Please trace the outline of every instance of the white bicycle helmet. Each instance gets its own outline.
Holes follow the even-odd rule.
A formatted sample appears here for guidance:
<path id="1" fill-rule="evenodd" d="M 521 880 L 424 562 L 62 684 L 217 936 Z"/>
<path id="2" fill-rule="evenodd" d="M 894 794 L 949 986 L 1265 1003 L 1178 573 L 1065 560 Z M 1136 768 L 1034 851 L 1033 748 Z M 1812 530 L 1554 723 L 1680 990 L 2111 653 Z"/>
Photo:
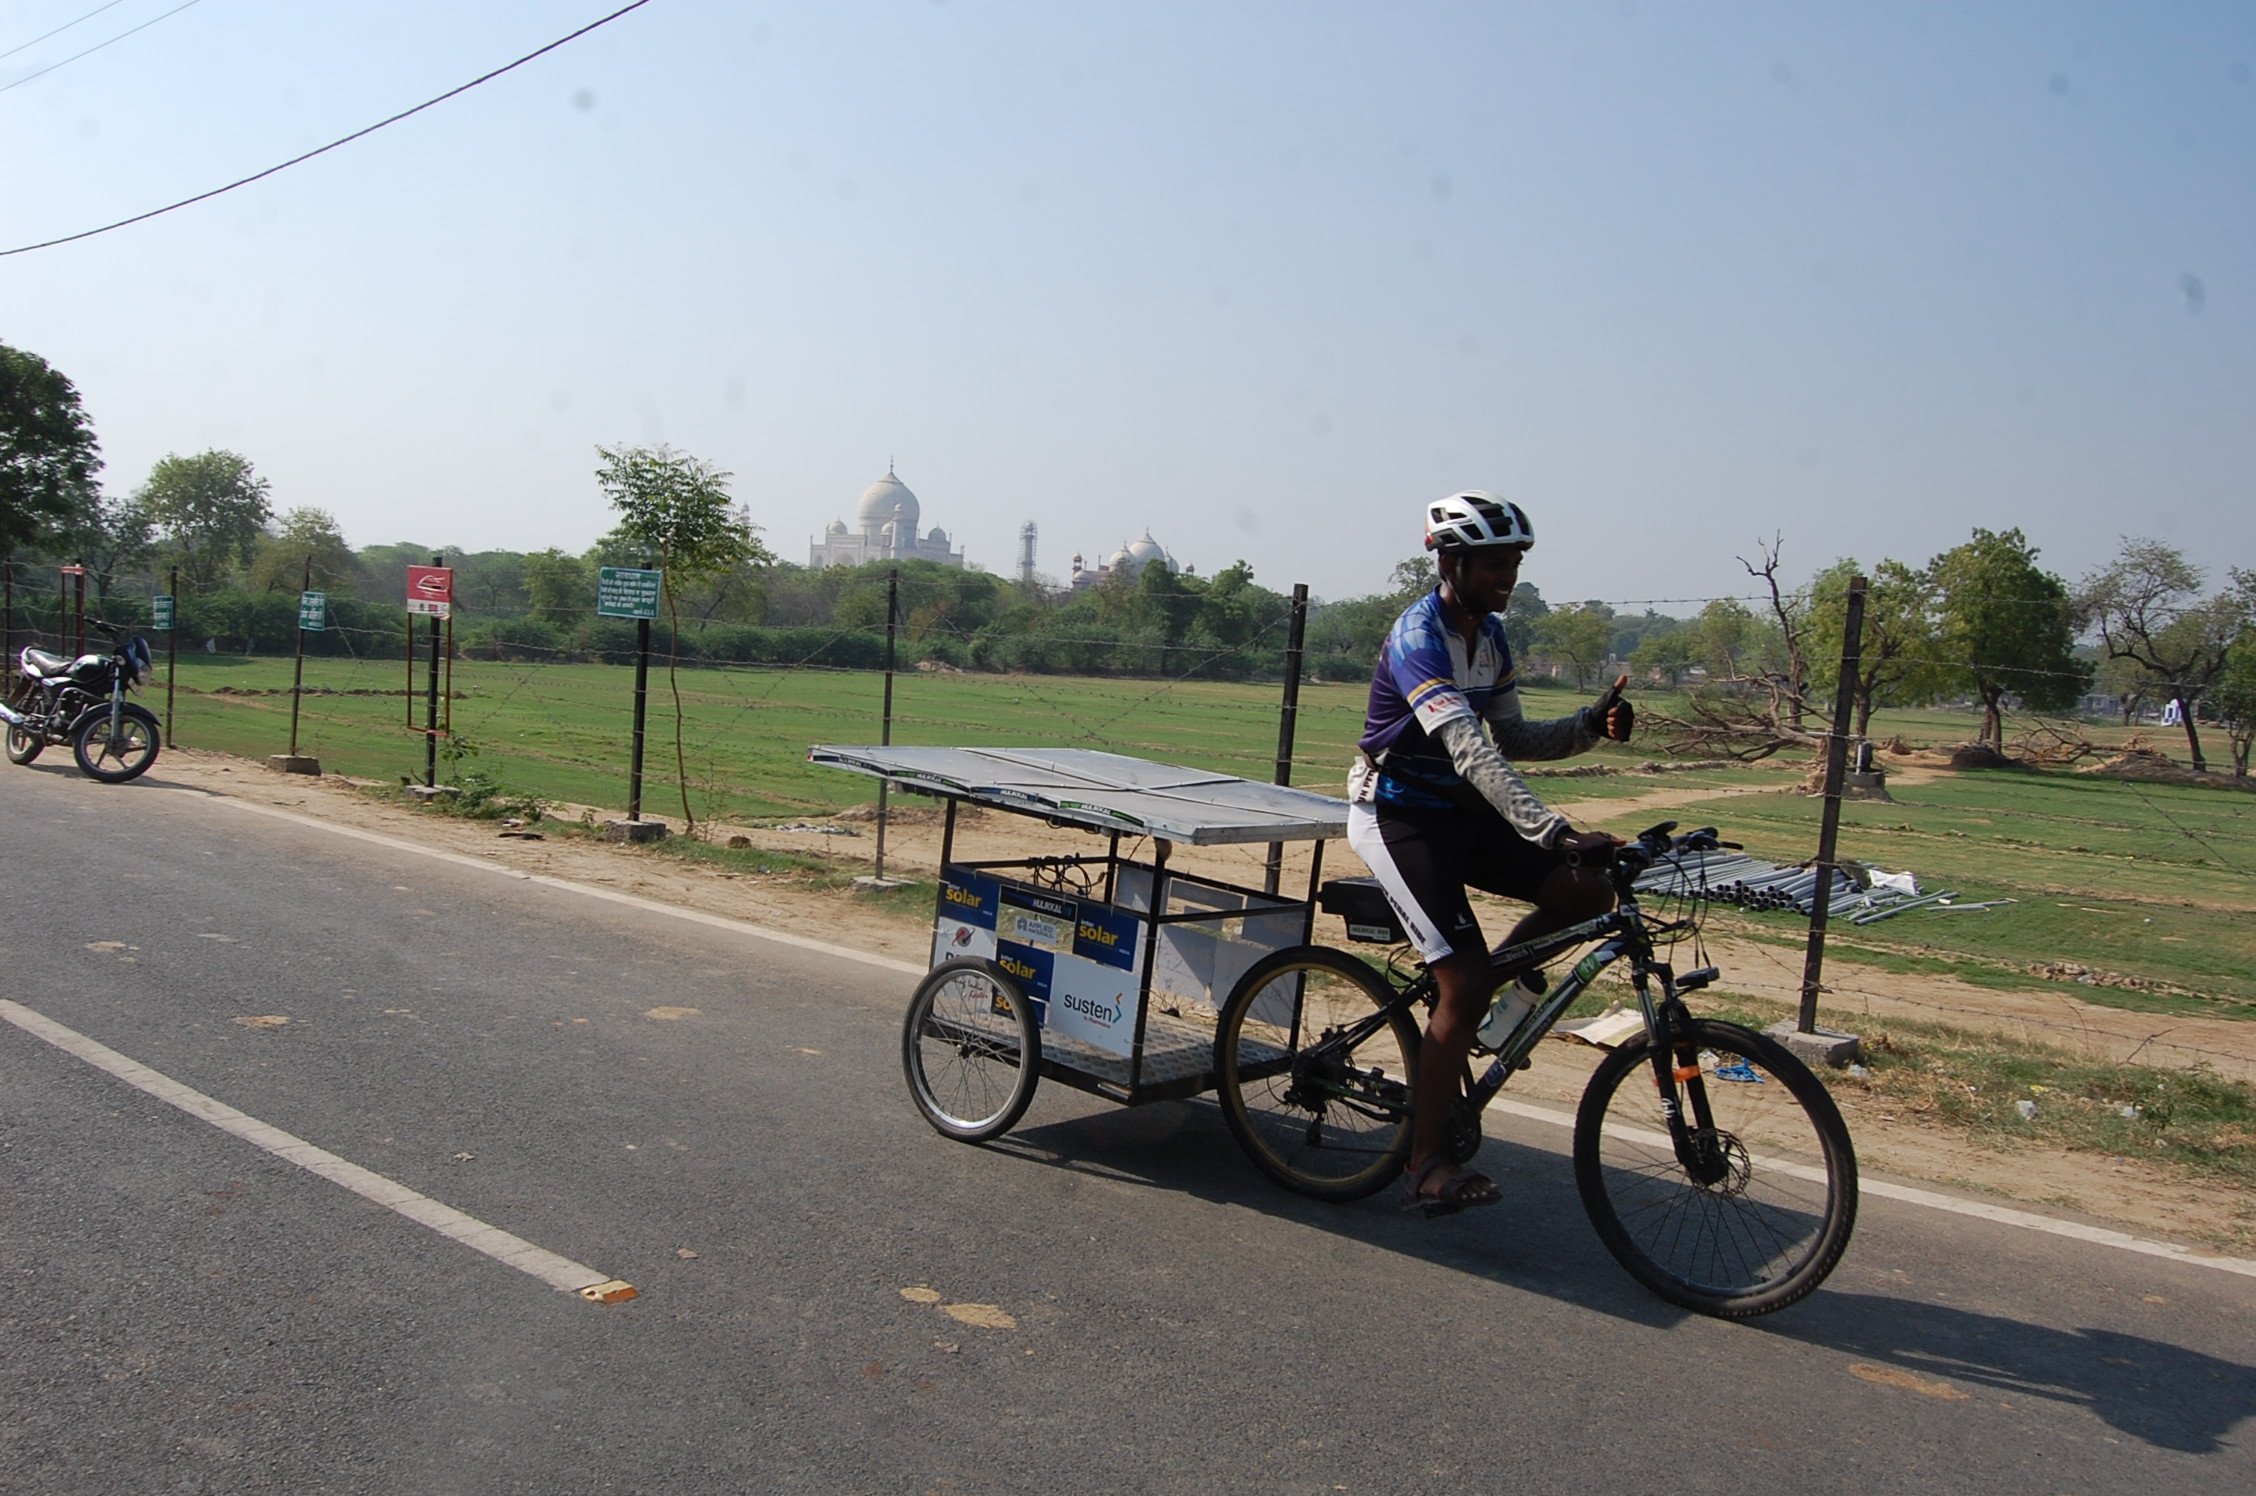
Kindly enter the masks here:
<path id="1" fill-rule="evenodd" d="M 1444 554 L 1508 546 L 1527 548 L 1534 544 L 1533 529 L 1523 509 L 1486 491 L 1464 490 L 1432 503 L 1426 509 L 1426 549 Z"/>

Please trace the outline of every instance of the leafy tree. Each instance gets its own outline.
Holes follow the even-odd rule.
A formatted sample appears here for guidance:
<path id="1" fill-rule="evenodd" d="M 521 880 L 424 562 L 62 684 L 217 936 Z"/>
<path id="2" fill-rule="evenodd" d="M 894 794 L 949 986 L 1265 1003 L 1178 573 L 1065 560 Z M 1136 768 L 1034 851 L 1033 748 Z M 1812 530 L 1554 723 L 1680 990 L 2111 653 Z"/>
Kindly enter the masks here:
<path id="1" fill-rule="evenodd" d="M 1869 575 L 1860 637 L 1858 674 L 1852 685 L 1853 731 L 1858 738 L 1868 737 L 1871 715 L 1877 705 L 1919 705 L 1933 700 L 1946 685 L 1937 654 L 1934 582 L 1927 572 L 1890 559 L 1879 564 Z M 1862 570 L 1854 560 L 1843 560 L 1820 574 L 1811 584 L 1808 617 L 1813 689 L 1822 693 L 1836 690 L 1846 625 L 1848 581 Z"/>
<path id="2" fill-rule="evenodd" d="M 1541 622 L 1552 610 L 1534 584 L 1522 581 L 1512 591 L 1504 615 L 1507 640 L 1516 657 L 1526 657 L 1538 647 L 1538 631 Z"/>
<path id="3" fill-rule="evenodd" d="M 2009 692 L 2034 710 L 2055 711 L 2071 708 L 2087 687 L 2091 669 L 2074 652 L 2075 610 L 2065 583 L 2037 566 L 2038 552 L 2017 528 L 2001 533 L 1976 528 L 1971 540 L 1935 559 L 1930 573 L 1939 592 L 1939 639 L 1947 680 L 1970 689 L 1985 706 L 1979 741 L 2002 748 L 2002 701 Z"/>
<path id="4" fill-rule="evenodd" d="M 1604 665 L 1611 640 L 1609 620 L 1589 604 L 1574 604 L 1548 612 L 1536 624 L 1536 644 L 1541 651 L 1567 663 L 1572 671 L 1578 688 L 1585 686 L 1592 675 Z"/>
<path id="5" fill-rule="evenodd" d="M 0 343 L 0 558 L 21 547 L 44 543 L 77 516 L 93 510 L 98 502 L 92 480 L 102 466 L 98 443 L 72 382 L 37 355 Z"/>
<path id="6" fill-rule="evenodd" d="M 209 591 L 224 582 L 236 568 L 250 561 L 271 514 L 270 486 L 240 454 L 216 449 L 186 457 L 173 454 L 159 460 L 134 498 L 148 512 L 164 552 L 181 567 L 190 590 Z"/>
<path id="7" fill-rule="evenodd" d="M 1627 659 L 1636 671 L 1649 675 L 1657 674 L 1673 687 L 1681 683 L 1682 675 L 1696 663 L 1695 651 L 1696 637 L 1692 629 L 1679 624 L 1666 629 L 1648 629 Z"/>
<path id="8" fill-rule="evenodd" d="M 354 590 L 363 597 L 374 598 L 404 599 L 406 567 L 429 564 L 432 555 L 444 553 L 448 548 L 411 542 L 396 542 L 364 547 L 355 553 L 357 577 Z M 457 575 L 458 588 L 462 578 Z"/>
<path id="9" fill-rule="evenodd" d="M 651 557 L 672 584 L 708 578 L 742 563 L 769 564 L 775 559 L 761 543 L 745 509 L 731 500 L 728 484 L 732 475 L 698 458 L 662 444 L 655 447 L 598 448 L 597 486 L 622 517 L 602 545 Z"/>
<path id="10" fill-rule="evenodd" d="M 2236 571 L 2234 588 L 2202 599 L 2204 574 L 2178 551 L 2157 541 L 2126 539 L 2121 557 L 2085 578 L 2077 594 L 2077 606 L 2099 633 L 2104 654 L 2140 665 L 2178 707 L 2195 770 L 2206 768 L 2195 720 L 2195 704 L 2224 669 L 2226 653 L 2252 621 L 2245 585 Z"/>
<path id="11" fill-rule="evenodd" d="M 587 560 L 552 547 L 523 557 L 523 587 L 531 616 L 568 631 L 589 619 L 595 606 L 596 572 Z"/>
<path id="12" fill-rule="evenodd" d="M 357 560 L 332 515 L 320 508 L 300 507 L 284 512 L 273 532 L 260 538 L 245 581 L 252 592 L 296 592 L 306 585 L 307 563 L 311 563 L 312 588 L 338 594 L 349 594 L 356 589 L 359 573 Z"/>
<path id="13" fill-rule="evenodd" d="M 2252 745 L 2256 745 L 2256 629 L 2245 631 L 2228 647 L 2223 667 L 2211 687 L 2206 703 L 2226 726 L 2235 777 L 2246 778 L 2249 772 Z"/>
<path id="14" fill-rule="evenodd" d="M 461 554 L 455 562 L 455 596 L 471 613 L 484 618 L 517 617 L 527 612 L 528 602 L 525 591 L 525 556 L 508 550 Z"/>
<path id="15" fill-rule="evenodd" d="M 1691 659 L 1717 680 L 1736 680 L 1758 669 L 1763 640 L 1761 625 L 1748 608 L 1735 598 L 1717 598 L 1706 604 L 1689 628 Z"/>
<path id="16" fill-rule="evenodd" d="M 106 602 L 119 574 L 143 564 L 153 552 L 153 522 L 145 507 L 132 498 L 120 500 L 94 494 L 92 502 L 77 509 L 57 538 L 63 553 L 86 563 L 98 602 Z"/>
<path id="17" fill-rule="evenodd" d="M 747 511 L 730 499 L 730 474 L 700 459 L 661 444 L 656 447 L 598 448 L 597 486 L 622 517 L 605 542 L 651 555 L 666 574 L 665 591 L 673 638 L 680 634 L 680 601 L 683 590 L 705 584 L 741 566 L 771 563 L 774 558 L 759 541 Z M 678 649 L 669 647 L 669 682 L 674 696 L 677 775 L 685 824 L 692 833 L 697 823 L 690 803 L 678 671 Z"/>
<path id="18" fill-rule="evenodd" d="M 1390 594 L 1404 604 L 1433 590 L 1439 583 L 1438 573 L 1432 553 L 1422 552 L 1397 564 L 1390 574 Z"/>

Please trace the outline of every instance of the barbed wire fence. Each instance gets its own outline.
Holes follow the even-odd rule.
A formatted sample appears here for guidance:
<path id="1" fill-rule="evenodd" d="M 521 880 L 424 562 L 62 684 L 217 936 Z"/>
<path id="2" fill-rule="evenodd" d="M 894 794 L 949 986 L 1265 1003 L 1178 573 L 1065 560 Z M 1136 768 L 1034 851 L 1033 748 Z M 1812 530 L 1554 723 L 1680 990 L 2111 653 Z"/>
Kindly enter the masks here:
<path id="1" fill-rule="evenodd" d="M 977 669 L 997 637 L 950 614 L 940 582 L 902 577 L 900 615 L 918 620 L 901 670 L 893 726 L 903 741 L 935 744 L 993 742 L 1006 724 L 1012 739 L 1183 759 L 1265 780 L 1275 765 L 1263 743 L 1280 710 L 1246 686 L 1282 686 L 1283 610 L 1256 617 L 1242 638 L 1138 637 L 1128 630 L 1040 632 L 1032 639 L 1055 658 L 1110 659 L 1139 671 L 1095 678 Z M 877 738 L 884 681 L 878 631 L 837 625 L 759 630 L 761 658 L 713 653 L 693 634 L 657 640 L 684 653 L 688 787 L 714 819 L 801 820 L 835 812 L 840 800 L 769 765 L 747 762 L 743 738 L 798 741 L 791 768 L 811 741 Z M 575 787 L 565 798 L 596 806 L 624 802 L 628 703 L 623 670 L 564 670 L 571 665 L 627 666 L 623 637 L 601 637 L 594 609 L 552 611 L 546 621 L 563 633 L 591 632 L 591 643 L 565 645 L 498 629 L 466 638 L 447 721 L 450 740 L 503 779 L 517 766 Z M 238 593 L 201 599 L 167 575 L 144 571 L 87 579 L 85 647 L 98 647 L 100 624 L 151 631 L 150 598 L 174 596 L 174 627 L 154 640 L 167 692 L 179 688 L 173 741 L 243 751 L 263 734 L 276 751 L 287 729 L 290 688 L 266 680 L 295 643 L 296 597 L 278 593 L 249 608 Z M 399 732 L 403 749 L 421 747 L 408 623 L 398 606 L 333 598 L 329 628 L 308 640 L 308 683 L 298 698 L 302 734 L 312 752 L 342 751 L 379 727 Z M 12 561 L 6 567 L 9 672 L 26 644 L 66 654 L 78 646 L 77 580 L 54 567 Z M 2238 829 L 2223 811 L 2206 819 L 2128 779 L 2117 781 L 2160 824 L 2237 880 L 2249 876 L 2242 859 L 2226 851 Z M 1344 773 L 1347 742 L 1340 729 L 1312 734 L 1293 756 L 1292 773 L 1323 790 Z M 1828 980 L 1828 1000 L 1922 1006 L 1920 998 Z M 2141 1047 L 2196 1058 L 2226 1058 L 2157 1025 Z M 1606 601 L 1613 608 L 1768 600 L 1757 594 L 1720 593 L 1715 597 Z M 1161 597 L 1158 607 L 1193 609 L 1199 597 Z M 241 684 L 212 676 L 219 665 L 244 672 Z M 1250 883 L 1262 849 L 1242 848 Z M 740 644 L 754 631 L 705 631 Z M 653 784 L 679 789 L 673 775 L 657 774 Z"/>

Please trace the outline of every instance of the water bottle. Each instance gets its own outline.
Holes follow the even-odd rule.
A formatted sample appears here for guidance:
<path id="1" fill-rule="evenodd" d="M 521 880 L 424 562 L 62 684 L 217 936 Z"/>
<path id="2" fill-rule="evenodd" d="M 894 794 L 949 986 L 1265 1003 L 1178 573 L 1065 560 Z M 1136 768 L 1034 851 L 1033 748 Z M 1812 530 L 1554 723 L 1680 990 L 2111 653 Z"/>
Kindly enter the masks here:
<path id="1" fill-rule="evenodd" d="M 1490 1051 L 1501 1050 L 1520 1026 L 1534 1011 L 1536 993 L 1525 984 L 1531 980 L 1540 981 L 1540 974 L 1514 979 L 1505 983 L 1477 1030 L 1479 1042 Z"/>

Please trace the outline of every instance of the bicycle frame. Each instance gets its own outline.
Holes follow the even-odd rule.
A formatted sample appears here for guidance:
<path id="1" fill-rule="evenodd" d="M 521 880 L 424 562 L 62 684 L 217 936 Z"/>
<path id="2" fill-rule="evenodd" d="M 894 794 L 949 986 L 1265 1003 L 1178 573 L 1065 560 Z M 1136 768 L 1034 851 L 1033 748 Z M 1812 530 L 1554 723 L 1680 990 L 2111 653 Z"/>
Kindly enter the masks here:
<path id="1" fill-rule="evenodd" d="M 1692 1178 L 1705 1185 L 1721 1177 L 1725 1164 L 1714 1148 L 1701 1143 L 1716 1136 L 1714 1122 L 1696 1065 L 1679 1065 L 1672 1035 L 1690 1021 L 1671 962 L 1655 959 L 1652 934 L 1626 882 L 1619 886 L 1620 904 L 1614 911 L 1494 952 L 1491 967 L 1501 984 L 1589 940 L 1599 942 L 1549 991 L 1459 1100 L 1477 1116 L 1600 973 L 1626 956 L 1631 962 L 1630 979 L 1651 1043 L 1653 1075 L 1676 1155 Z M 1399 986 L 1396 1001 L 1338 1036 L 1349 1052 L 1394 1013 L 1431 1003 L 1437 986 L 1429 970 Z M 1693 1115 L 1688 1123 L 1676 1090 L 1682 1082 Z M 1713 976 L 1712 969 L 1698 973 L 1700 986 Z"/>

